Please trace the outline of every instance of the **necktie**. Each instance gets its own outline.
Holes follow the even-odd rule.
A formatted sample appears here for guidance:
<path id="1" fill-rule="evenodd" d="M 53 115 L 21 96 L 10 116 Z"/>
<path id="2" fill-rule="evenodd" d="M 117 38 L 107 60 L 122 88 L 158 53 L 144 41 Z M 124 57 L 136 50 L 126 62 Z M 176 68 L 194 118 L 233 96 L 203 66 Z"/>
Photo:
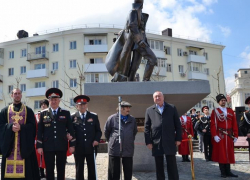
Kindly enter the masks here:
<path id="1" fill-rule="evenodd" d="M 53 114 L 55 120 L 56 118 L 56 111 L 54 109 Z"/>

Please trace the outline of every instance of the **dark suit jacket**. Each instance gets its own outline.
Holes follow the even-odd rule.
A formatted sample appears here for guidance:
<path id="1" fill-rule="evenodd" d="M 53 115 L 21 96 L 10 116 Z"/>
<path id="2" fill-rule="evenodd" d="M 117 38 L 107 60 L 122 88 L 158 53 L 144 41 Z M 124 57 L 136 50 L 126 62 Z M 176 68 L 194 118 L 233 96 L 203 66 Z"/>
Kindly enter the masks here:
<path id="1" fill-rule="evenodd" d="M 175 142 L 177 141 L 181 141 L 182 139 L 182 131 L 181 124 L 180 122 L 178 113 L 174 105 L 169 104 L 165 102 L 165 106 L 162 114 L 161 115 L 158 109 L 155 104 L 146 110 L 145 119 L 145 139 L 146 145 L 151 144 L 153 145 L 153 156 L 162 155 L 159 151 L 155 151 L 155 149 L 160 147 L 161 144 L 165 155 L 175 155 L 176 153 L 176 146 Z"/>
<path id="2" fill-rule="evenodd" d="M 73 126 L 70 115 L 70 112 L 67 110 L 61 109 L 59 106 L 56 117 L 54 119 L 53 113 L 50 108 L 43 110 L 40 115 L 40 120 L 38 123 L 37 144 L 37 148 L 43 148 L 44 151 L 67 151 L 68 147 L 67 132 L 68 131 L 73 138 L 70 142 L 70 147 L 75 146 L 75 136 Z"/>
<path id="3" fill-rule="evenodd" d="M 71 117 L 73 124 L 74 129 L 76 138 L 76 142 L 75 153 L 78 154 L 93 154 L 94 150 L 93 145 L 92 145 L 94 141 L 100 142 L 100 139 L 102 135 L 102 130 L 101 132 L 99 120 L 97 115 L 88 111 L 87 112 L 85 120 L 82 120 L 78 110 L 78 112 L 75 113 L 71 115 Z"/>

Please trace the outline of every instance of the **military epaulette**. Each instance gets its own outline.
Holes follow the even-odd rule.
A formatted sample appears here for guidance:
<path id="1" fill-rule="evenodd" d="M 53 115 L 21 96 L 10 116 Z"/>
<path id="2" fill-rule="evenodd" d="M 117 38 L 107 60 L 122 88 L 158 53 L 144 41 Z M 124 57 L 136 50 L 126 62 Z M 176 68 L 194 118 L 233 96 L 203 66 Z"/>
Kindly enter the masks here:
<path id="1" fill-rule="evenodd" d="M 40 112 L 49 111 L 49 108 L 45 109 Z"/>
<path id="2" fill-rule="evenodd" d="M 77 112 L 73 112 L 72 114 L 71 112 L 71 116 L 75 115 L 76 113 Z"/>
<path id="3" fill-rule="evenodd" d="M 97 113 L 93 112 L 89 112 L 92 114 L 97 115 Z"/>

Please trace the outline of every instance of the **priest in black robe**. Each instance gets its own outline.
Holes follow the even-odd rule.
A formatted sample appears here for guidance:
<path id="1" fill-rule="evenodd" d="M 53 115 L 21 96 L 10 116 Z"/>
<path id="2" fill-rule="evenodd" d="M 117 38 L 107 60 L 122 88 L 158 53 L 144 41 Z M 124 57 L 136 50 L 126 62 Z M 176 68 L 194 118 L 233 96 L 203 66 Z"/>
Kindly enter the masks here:
<path id="1" fill-rule="evenodd" d="M 2 154 L 1 175 L 1 179 L 4 180 L 12 179 L 19 180 L 40 180 L 39 172 L 34 145 L 36 133 L 36 125 L 34 113 L 32 109 L 21 103 L 22 93 L 20 89 L 14 89 L 11 94 L 11 96 L 13 99 L 13 103 L 6 107 L 1 110 L 0 117 L 0 147 Z"/>

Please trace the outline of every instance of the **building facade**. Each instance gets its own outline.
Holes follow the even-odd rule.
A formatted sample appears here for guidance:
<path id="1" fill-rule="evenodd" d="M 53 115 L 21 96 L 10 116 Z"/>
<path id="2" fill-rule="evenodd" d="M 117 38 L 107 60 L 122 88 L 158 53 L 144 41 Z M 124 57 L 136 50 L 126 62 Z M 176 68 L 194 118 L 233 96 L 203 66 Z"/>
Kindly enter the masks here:
<path id="1" fill-rule="evenodd" d="M 121 29 L 115 28 L 101 28 L 81 28 L 41 35 L 35 34 L 31 37 L 21 38 L 16 40 L 0 43 L 0 108 L 2 108 L 11 102 L 10 95 L 11 90 L 17 86 L 18 81 L 19 87 L 23 92 L 23 101 L 36 112 L 40 110 L 39 105 L 39 101 L 45 98 L 44 94 L 48 88 L 55 87 L 62 89 L 63 95 L 61 107 L 74 111 L 74 107 L 73 98 L 82 91 L 84 95 L 84 83 L 97 83 L 110 82 L 112 78 L 108 73 L 105 64 L 105 58 L 109 50 L 112 46 L 118 33 Z M 173 37 L 164 30 L 161 35 L 148 33 L 147 36 L 149 45 L 158 59 L 158 64 L 154 70 L 150 81 L 186 81 L 207 80 L 210 82 L 211 94 L 196 105 L 194 105 L 198 111 L 202 106 L 207 105 L 212 108 L 217 92 L 225 93 L 222 51 L 225 47 L 221 45 L 195 41 Z M 137 73 L 136 80 L 141 81 L 143 76 L 146 60 L 143 59 Z M 212 76 L 216 77 L 221 67 L 221 72 L 219 73 L 220 89 L 218 91 L 218 83 Z"/>
<path id="2" fill-rule="evenodd" d="M 246 98 L 250 96 L 250 68 L 245 68 L 247 69 L 239 69 L 235 75 L 235 86 L 231 91 L 229 95 L 230 95 L 231 99 L 231 103 L 232 109 L 236 110 L 235 109 L 235 107 L 240 107 L 245 106 L 245 109 L 248 110 L 249 110 L 249 108 L 245 103 Z"/>

